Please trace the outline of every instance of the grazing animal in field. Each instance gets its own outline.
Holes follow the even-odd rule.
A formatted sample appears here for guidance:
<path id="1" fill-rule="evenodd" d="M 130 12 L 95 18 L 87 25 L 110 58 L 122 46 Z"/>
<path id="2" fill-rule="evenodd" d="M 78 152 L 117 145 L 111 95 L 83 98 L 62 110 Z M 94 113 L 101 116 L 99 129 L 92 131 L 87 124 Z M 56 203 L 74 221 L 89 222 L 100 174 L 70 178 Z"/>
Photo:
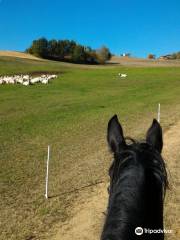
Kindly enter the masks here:
<path id="1" fill-rule="evenodd" d="M 109 198 L 106 218 L 101 238 L 101 240 L 164 240 L 164 233 L 144 233 L 141 235 L 136 235 L 134 230 L 138 227 L 145 229 L 154 229 L 162 231 L 163 229 L 163 206 L 166 188 L 168 185 L 167 174 L 164 161 L 161 155 L 163 144 L 161 127 L 157 120 L 154 119 L 151 126 L 147 132 L 146 139 L 144 142 L 138 142 L 129 138 L 129 143 L 123 134 L 123 130 L 116 115 L 109 120 L 108 127 L 107 139 L 111 150 L 114 154 L 114 159 L 109 170 L 110 179 L 109 194 Z"/>
<path id="2" fill-rule="evenodd" d="M 30 81 L 31 84 L 34 84 L 40 82 L 40 77 L 34 77 L 36 78 L 32 78 Z"/>
<path id="3" fill-rule="evenodd" d="M 43 84 L 48 84 L 49 80 L 48 79 L 44 79 L 40 82 Z"/>
<path id="4" fill-rule="evenodd" d="M 127 76 L 127 74 L 119 73 L 117 74 L 122 78 L 126 78 Z"/>
<path id="5" fill-rule="evenodd" d="M 6 76 L 0 76 L 0 85 L 3 84 L 21 84 L 25 86 L 33 85 L 37 83 L 47 84 L 52 80 L 58 77 L 56 76 L 58 75 L 52 74 L 54 75 L 50 75 L 46 74 L 48 75 L 40 75 L 42 76 L 32 78 L 30 75 L 22 75 Z"/>
<path id="6" fill-rule="evenodd" d="M 29 81 L 30 77 L 29 75 L 25 75 L 23 76 L 22 77 L 24 81 Z"/>
<path id="7" fill-rule="evenodd" d="M 22 83 L 24 86 L 28 86 L 29 85 L 29 81 L 25 81 Z"/>

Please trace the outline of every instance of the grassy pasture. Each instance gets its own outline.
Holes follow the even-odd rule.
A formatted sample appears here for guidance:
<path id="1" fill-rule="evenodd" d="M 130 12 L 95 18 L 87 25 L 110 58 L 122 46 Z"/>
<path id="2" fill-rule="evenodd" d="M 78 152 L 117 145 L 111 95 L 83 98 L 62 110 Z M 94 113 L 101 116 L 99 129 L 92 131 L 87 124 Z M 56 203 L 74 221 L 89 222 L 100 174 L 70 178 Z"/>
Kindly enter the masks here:
<path id="1" fill-rule="evenodd" d="M 100 180 L 106 181 L 110 160 L 106 144 L 106 130 L 107 122 L 114 113 L 119 114 L 127 134 L 138 137 L 142 137 L 152 120 L 156 115 L 157 104 L 160 102 L 162 106 L 162 124 L 165 128 L 174 123 L 180 116 L 180 111 L 176 111 L 180 108 L 180 68 L 173 67 L 161 68 L 139 68 L 115 66 L 107 67 L 92 67 L 47 61 L 39 61 L 6 57 L 0 57 L 0 75 L 20 73 L 59 72 L 59 77 L 48 85 L 36 85 L 27 87 L 19 85 L 0 85 L 0 92 L 0 201 L 0 228 L 2 232 L 0 239 L 41 239 L 48 238 L 53 231 L 56 223 L 69 217 L 69 209 L 78 192 L 72 192 L 72 190 Z M 47 202 L 44 197 L 45 163 L 48 143 L 52 148 L 52 156 L 50 164 L 50 198 Z M 122 79 L 118 78 L 118 72 L 124 72 L 128 74 L 128 78 Z"/>

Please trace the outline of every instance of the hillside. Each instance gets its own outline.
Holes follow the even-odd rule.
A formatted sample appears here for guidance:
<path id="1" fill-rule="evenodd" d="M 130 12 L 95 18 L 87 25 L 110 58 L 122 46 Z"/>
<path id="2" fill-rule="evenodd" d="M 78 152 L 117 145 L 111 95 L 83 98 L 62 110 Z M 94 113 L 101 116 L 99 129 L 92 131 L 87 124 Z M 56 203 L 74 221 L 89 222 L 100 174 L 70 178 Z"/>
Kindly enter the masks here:
<path id="1" fill-rule="evenodd" d="M 56 62 L 64 64 L 64 66 L 70 66 L 70 67 L 74 66 L 78 66 L 90 68 L 103 67 L 108 66 L 110 67 L 118 65 L 124 66 L 141 67 L 166 67 L 170 66 L 175 67 L 180 67 L 180 60 L 158 60 L 160 59 L 153 60 L 141 58 L 129 57 L 125 57 L 113 56 L 110 61 L 108 61 L 106 65 L 95 65 L 81 64 L 77 64 L 61 62 Z M 10 57 L 14 58 L 25 59 L 34 60 L 51 62 L 53 63 L 54 61 L 43 59 L 36 57 L 30 54 L 25 53 L 16 51 L 4 51 L 0 50 L 0 57 Z"/>
<path id="2" fill-rule="evenodd" d="M 40 60 L 42 61 L 43 59 L 38 58 L 30 54 L 24 53 L 25 52 L 11 51 L 6 50 L 8 51 L 6 51 L 0 50 L 0 57 L 4 56 L 5 57 L 11 57 L 22 58 L 29 59 Z"/>
<path id="3" fill-rule="evenodd" d="M 127 57 L 123 57 L 113 56 L 109 62 L 110 64 L 119 65 L 117 64 L 124 66 L 131 66 L 138 67 L 136 66 L 143 67 L 162 67 L 175 66 L 180 67 L 180 60 L 161 60 L 157 59 L 153 60 L 141 58 Z"/>
<path id="4" fill-rule="evenodd" d="M 110 67 L 104 66 L 90 66 L 49 61 L 39 61 L 31 59 L 12 57 L 0 57 L 0 75 L 22 73 L 57 72 L 58 78 L 48 85 L 31 85 L 27 87 L 20 85 L 0 85 L 0 184 L 0 214 L 3 221 L 0 221 L 1 239 L 7 240 L 51 239 L 50 236 L 56 232 L 55 226 L 59 227 L 72 218 L 71 211 L 74 204 L 78 201 L 82 189 L 89 191 L 87 186 L 100 182 L 106 183 L 108 179 L 108 169 L 112 158 L 109 154 L 106 142 L 106 133 L 107 123 L 112 114 L 118 113 L 126 134 L 139 138 L 143 137 L 146 129 L 157 114 L 157 104 L 161 102 L 161 124 L 165 130 L 180 119 L 180 97 L 179 90 L 180 68 L 174 67 L 129 67 L 111 63 Z M 49 185 L 49 200 L 44 199 L 45 163 L 48 145 L 51 146 Z M 118 72 L 127 73 L 127 78 L 118 77 Z M 169 227 L 172 220 L 168 218 L 167 222 Z M 86 221 L 86 217 L 81 221 Z"/>

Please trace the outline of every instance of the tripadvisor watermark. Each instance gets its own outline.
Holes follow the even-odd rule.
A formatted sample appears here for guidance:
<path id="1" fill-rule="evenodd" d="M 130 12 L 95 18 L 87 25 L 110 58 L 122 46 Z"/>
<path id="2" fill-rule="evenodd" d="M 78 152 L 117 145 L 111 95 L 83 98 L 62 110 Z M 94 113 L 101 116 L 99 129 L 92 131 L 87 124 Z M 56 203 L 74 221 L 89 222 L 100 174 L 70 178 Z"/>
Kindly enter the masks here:
<path id="1" fill-rule="evenodd" d="M 153 229 L 138 227 L 135 229 L 135 233 L 136 235 L 149 234 L 160 234 L 164 233 L 165 234 L 169 234 L 173 232 L 173 230 L 167 229 Z"/>

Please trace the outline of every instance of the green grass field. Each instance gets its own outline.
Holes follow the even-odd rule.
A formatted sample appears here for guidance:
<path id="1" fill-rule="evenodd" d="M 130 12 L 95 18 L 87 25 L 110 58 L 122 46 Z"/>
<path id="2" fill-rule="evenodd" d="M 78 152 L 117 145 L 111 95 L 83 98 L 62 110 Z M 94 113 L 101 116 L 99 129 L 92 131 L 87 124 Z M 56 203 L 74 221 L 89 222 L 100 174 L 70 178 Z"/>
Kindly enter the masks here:
<path id="1" fill-rule="evenodd" d="M 79 192 L 72 192 L 72 190 L 100 180 L 107 181 L 107 171 L 110 161 L 106 144 L 106 129 L 108 120 L 114 113 L 118 114 L 125 128 L 125 133 L 137 137 L 142 137 L 152 120 L 157 114 L 157 104 L 161 102 L 162 112 L 162 126 L 166 128 L 180 118 L 180 68 L 175 67 L 139 68 L 114 66 L 106 67 L 85 66 L 47 61 L 39 61 L 6 57 L 0 57 L 0 75 L 22 73 L 55 72 L 60 76 L 48 85 L 35 85 L 26 87 L 19 85 L 0 85 L 0 196 L 0 213 L 1 217 L 0 224 L 1 234 L 0 239 L 7 240 L 14 239 L 48 239 L 53 232 L 55 224 L 69 217 L 68 210 Z M 49 196 L 52 198 L 44 200 L 45 168 L 48 143 L 51 147 Z M 118 72 L 128 73 L 128 77 L 124 79 L 118 78 Z"/>

